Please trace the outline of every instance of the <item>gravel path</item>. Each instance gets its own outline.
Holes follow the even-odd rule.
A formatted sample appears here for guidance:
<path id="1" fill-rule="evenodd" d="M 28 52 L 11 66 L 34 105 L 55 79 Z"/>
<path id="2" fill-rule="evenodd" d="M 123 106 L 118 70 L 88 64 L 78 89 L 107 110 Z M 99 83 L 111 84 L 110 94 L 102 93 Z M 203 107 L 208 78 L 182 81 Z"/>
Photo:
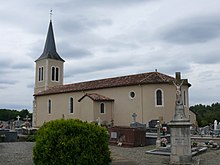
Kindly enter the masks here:
<path id="1" fill-rule="evenodd" d="M 133 162 L 134 164 L 135 165 L 169 165 L 169 156 L 156 155 L 150 154 L 145 154 L 145 151 L 149 150 L 154 149 L 154 146 L 139 147 L 133 148 L 126 148 L 115 146 L 110 146 L 110 148 L 112 152 L 113 161 L 112 165 L 128 165 L 126 164 L 127 163 L 123 164 L 123 160 Z M 206 152 L 199 155 L 193 157 L 193 161 L 195 165 L 219 165 L 220 163 L 220 150 L 212 150 L 208 149 Z"/>
<path id="2" fill-rule="evenodd" d="M 110 147 L 112 154 L 113 161 L 112 165 L 127 165 L 126 163 L 124 164 L 122 160 L 133 162 L 134 163 L 130 165 L 162 165 L 169 164 L 169 156 L 165 156 L 149 154 L 145 154 L 145 151 L 150 150 L 154 148 L 154 146 L 140 147 L 130 148 L 126 148 L 115 146 L 110 146 Z"/>
<path id="3" fill-rule="evenodd" d="M 32 150 L 35 143 L 31 142 L 14 142 L 12 143 L 0 143 L 0 165 L 34 165 L 33 161 L 32 160 Z"/>
<path id="4" fill-rule="evenodd" d="M 145 154 L 145 151 L 149 150 L 154 148 L 154 146 L 140 147 L 130 148 L 126 148 L 115 146 L 110 146 L 110 149 L 112 153 L 111 155 L 113 160 L 112 165 L 168 165 L 169 163 L 169 156 L 154 155 L 150 154 Z M 16 142 L 12 143 L 0 143 L 0 165 L 34 165 L 32 158 L 32 150 L 35 143 L 31 142 Z M 209 150 L 204 153 L 197 156 L 193 157 L 194 160 L 196 165 L 219 165 L 220 159 L 220 150 Z"/>

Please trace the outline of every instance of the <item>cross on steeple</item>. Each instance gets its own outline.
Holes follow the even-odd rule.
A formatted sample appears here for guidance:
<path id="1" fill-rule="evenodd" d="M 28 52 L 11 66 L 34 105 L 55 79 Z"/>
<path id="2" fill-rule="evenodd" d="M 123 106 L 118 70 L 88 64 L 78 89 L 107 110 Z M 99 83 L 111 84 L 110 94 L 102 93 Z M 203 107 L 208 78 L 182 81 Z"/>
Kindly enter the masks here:
<path id="1" fill-rule="evenodd" d="M 50 11 L 50 21 L 52 21 L 52 8 Z"/>

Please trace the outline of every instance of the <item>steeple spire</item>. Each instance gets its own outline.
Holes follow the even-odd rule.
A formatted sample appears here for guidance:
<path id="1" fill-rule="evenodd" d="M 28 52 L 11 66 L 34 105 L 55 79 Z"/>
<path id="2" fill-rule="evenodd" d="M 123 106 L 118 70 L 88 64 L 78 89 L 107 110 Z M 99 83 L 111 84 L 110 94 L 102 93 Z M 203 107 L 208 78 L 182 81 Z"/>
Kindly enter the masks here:
<path id="1" fill-rule="evenodd" d="M 46 40 L 43 53 L 42 54 L 35 62 L 40 60 L 50 58 L 48 59 L 53 59 L 61 61 L 65 62 L 64 61 L 59 55 L 56 50 L 56 46 L 54 36 L 52 24 L 52 22 L 51 18 L 50 19 L 49 26 Z M 51 14 L 52 16 L 52 9 L 50 12 L 50 18 L 51 16 L 52 18 Z"/>

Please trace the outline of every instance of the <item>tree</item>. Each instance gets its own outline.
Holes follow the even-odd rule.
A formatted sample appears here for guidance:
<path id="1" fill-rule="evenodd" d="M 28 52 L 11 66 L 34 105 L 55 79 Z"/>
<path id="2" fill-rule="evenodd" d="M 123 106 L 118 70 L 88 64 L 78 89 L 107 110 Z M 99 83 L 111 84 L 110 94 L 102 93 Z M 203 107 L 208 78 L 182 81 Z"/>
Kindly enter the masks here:
<path id="1" fill-rule="evenodd" d="M 204 105 L 200 104 L 196 105 L 190 107 L 190 110 L 196 114 L 197 118 L 198 126 L 202 127 L 203 126 L 207 126 L 205 125 L 211 124 L 215 121 L 213 120 L 220 120 L 220 104 L 217 102 L 218 103 L 214 103 L 210 105 Z"/>
<path id="2" fill-rule="evenodd" d="M 29 112 L 27 109 L 24 109 L 20 111 L 16 110 L 4 109 L 0 109 L 0 120 L 3 121 L 17 120 L 16 116 L 17 117 L 19 115 L 23 121 L 23 118 L 27 117 L 25 116 L 27 115 L 31 118 L 32 118 L 32 114 L 30 113 Z"/>

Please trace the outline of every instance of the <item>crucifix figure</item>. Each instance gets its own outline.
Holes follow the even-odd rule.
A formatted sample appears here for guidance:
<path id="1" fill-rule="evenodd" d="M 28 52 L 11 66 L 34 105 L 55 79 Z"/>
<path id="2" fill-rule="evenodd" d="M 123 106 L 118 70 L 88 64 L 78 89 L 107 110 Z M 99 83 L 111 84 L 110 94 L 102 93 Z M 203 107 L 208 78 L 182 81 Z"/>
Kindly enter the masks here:
<path id="1" fill-rule="evenodd" d="M 186 116 L 185 115 L 183 102 L 181 92 L 181 86 L 183 85 L 184 81 L 185 80 L 181 80 L 181 77 L 180 72 L 176 72 L 176 81 L 173 81 L 174 86 L 175 84 L 176 90 L 176 99 L 175 104 L 176 102 L 175 107 L 175 113 L 174 120 L 186 120 Z"/>
<path id="2" fill-rule="evenodd" d="M 136 120 L 137 114 L 135 113 L 132 114 L 133 122 L 134 123 L 136 123 Z"/>
<path id="3" fill-rule="evenodd" d="M 177 72 L 176 75 L 176 81 L 173 81 L 174 86 L 175 84 L 176 90 L 176 100 L 178 104 L 182 103 L 181 90 L 181 86 L 182 86 L 184 81 L 182 79 L 181 81 L 180 72 Z"/>

